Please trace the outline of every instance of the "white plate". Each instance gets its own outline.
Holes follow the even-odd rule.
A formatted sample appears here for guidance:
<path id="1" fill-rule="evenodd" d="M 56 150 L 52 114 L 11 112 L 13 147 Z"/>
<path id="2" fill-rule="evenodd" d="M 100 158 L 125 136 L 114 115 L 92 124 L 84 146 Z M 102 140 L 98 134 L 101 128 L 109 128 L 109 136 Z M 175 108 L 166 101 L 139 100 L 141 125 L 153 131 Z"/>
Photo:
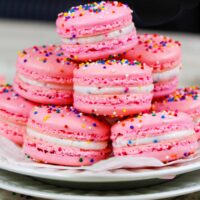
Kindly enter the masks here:
<path id="1" fill-rule="evenodd" d="M 161 199 L 179 196 L 199 191 L 200 189 L 200 171 L 197 171 L 187 174 L 181 176 L 172 181 L 152 187 L 148 187 L 139 189 L 131 190 L 103 191 L 104 192 L 88 190 L 87 191 L 81 190 L 74 190 L 66 188 L 58 187 L 51 185 L 45 184 L 32 178 L 9 172 L 0 170 L 0 188 L 10 191 L 22 194 L 42 198 L 57 200 L 152 200 Z"/>
<path id="2" fill-rule="evenodd" d="M 52 166 L 41 164 L 35 163 L 30 160 L 26 160 L 23 153 L 21 149 L 6 139 L 0 136 L 0 169 L 2 169 L 21 174 L 35 177 L 40 178 L 53 180 L 60 181 L 85 182 L 90 183 L 88 182 L 99 183 L 129 181 L 135 181 L 151 179 L 171 179 L 178 175 L 200 169 L 200 158 L 190 161 L 171 166 L 161 167 L 163 168 L 141 169 L 121 169 L 108 171 L 104 170 L 102 171 L 98 171 L 80 170 L 75 168 L 63 169 L 56 166 Z"/>

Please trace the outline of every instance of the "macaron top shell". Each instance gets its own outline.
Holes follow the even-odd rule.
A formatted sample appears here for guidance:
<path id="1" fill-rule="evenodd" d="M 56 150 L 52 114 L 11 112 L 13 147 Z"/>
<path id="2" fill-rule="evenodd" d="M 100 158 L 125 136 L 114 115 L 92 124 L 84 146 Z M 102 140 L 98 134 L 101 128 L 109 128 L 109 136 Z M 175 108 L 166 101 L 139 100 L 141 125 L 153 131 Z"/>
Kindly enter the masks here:
<path id="1" fill-rule="evenodd" d="M 35 74 L 33 73 L 37 74 L 56 77 L 57 76 L 60 78 L 58 79 L 63 78 L 72 77 L 74 69 L 77 65 L 64 55 L 64 52 L 60 46 L 52 45 L 47 46 L 43 45 L 45 46 L 35 46 L 31 48 L 26 49 L 21 52 L 18 53 L 17 66 L 19 71 L 22 67 L 24 72 L 25 71 L 32 71 L 33 75 Z"/>
<path id="2" fill-rule="evenodd" d="M 35 105 L 35 104 L 32 103 L 26 100 L 20 96 L 16 93 L 14 91 L 11 85 L 6 85 L 2 87 L 0 87 L 0 110 L 18 117 L 23 118 L 24 118 L 26 122 L 29 116 L 30 112 Z"/>
<path id="3" fill-rule="evenodd" d="M 172 38 L 160 35 L 154 34 L 144 34 L 138 36 L 138 45 L 137 45 L 125 55 L 125 58 L 132 60 L 137 60 L 145 63 L 151 67 L 153 67 L 154 72 L 164 71 L 165 69 L 172 68 L 176 67 L 181 64 L 181 45 L 178 41 L 174 41 Z"/>
<path id="4" fill-rule="evenodd" d="M 129 78 L 133 80 L 137 79 L 136 84 L 137 82 L 137 85 L 147 84 L 151 84 L 152 82 L 152 69 L 147 66 L 146 65 L 139 62 L 135 61 L 130 62 L 130 61 L 124 59 L 122 60 L 100 60 L 96 62 L 87 63 L 83 63 L 79 65 L 79 69 L 75 69 L 74 72 L 74 78 L 80 78 L 82 77 L 86 79 L 86 77 L 90 79 L 95 78 L 97 79 L 101 77 L 104 79 L 108 79 L 107 81 L 109 82 L 109 79 L 112 79 L 110 82 L 111 85 L 119 85 L 117 84 L 121 81 L 117 81 L 118 78 L 123 79 L 128 79 Z"/>
<path id="5" fill-rule="evenodd" d="M 56 24 L 58 33 L 66 37 L 70 38 L 93 35 L 96 34 L 96 35 L 114 28 L 119 28 L 126 23 L 130 24 L 132 21 L 132 14 L 131 16 L 132 10 L 128 6 L 116 1 L 110 1 L 106 2 L 102 1 L 100 2 L 95 2 L 77 6 L 71 8 L 67 11 L 59 14 Z"/>
<path id="6" fill-rule="evenodd" d="M 197 87 L 188 87 L 186 88 L 181 88 L 177 90 L 173 93 L 163 98 L 159 101 L 159 100 L 153 103 L 152 109 L 157 111 L 168 110 L 176 110 L 184 112 L 188 112 L 186 113 L 193 115 L 191 116 L 200 115 L 200 89 Z"/>
<path id="7" fill-rule="evenodd" d="M 170 112 L 165 111 L 164 112 L 160 112 L 156 113 L 139 115 L 138 117 L 128 119 L 120 122 L 112 126 L 111 130 L 112 134 L 112 139 L 115 139 L 118 134 L 124 134 L 126 133 L 135 134 L 135 136 L 141 136 L 149 131 L 151 134 L 155 134 L 157 129 L 162 130 L 162 125 L 163 126 L 168 127 L 168 130 L 163 130 L 164 131 L 170 131 L 170 126 L 174 125 L 181 124 L 181 127 L 193 127 L 193 121 L 191 117 L 187 114 L 186 113 L 169 111 Z M 146 130 L 143 132 L 138 131 L 141 129 Z M 155 128 L 156 126 L 157 128 L 156 130 Z"/>
<path id="8" fill-rule="evenodd" d="M 50 132 L 55 130 L 55 131 L 59 132 L 60 131 L 65 134 L 72 133 L 73 133 L 74 137 L 78 139 L 85 139 L 81 136 L 84 135 L 86 141 L 87 140 L 106 140 L 109 138 L 110 134 L 110 128 L 108 124 L 102 121 L 101 121 L 94 117 L 85 115 L 79 112 L 75 109 L 72 107 L 68 107 L 48 106 L 43 106 L 39 107 L 35 107 L 31 113 L 28 125 L 30 128 L 34 128 L 34 124 L 38 124 L 41 127 L 43 127 L 42 130 Z M 31 124 L 34 123 L 33 125 Z"/>

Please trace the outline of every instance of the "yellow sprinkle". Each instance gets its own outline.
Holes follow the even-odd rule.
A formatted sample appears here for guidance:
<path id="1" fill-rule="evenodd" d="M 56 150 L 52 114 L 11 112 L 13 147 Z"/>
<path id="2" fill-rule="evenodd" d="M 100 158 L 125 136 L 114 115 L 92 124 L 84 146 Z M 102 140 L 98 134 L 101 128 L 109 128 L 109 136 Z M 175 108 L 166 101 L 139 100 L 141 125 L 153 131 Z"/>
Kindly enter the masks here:
<path id="1" fill-rule="evenodd" d="M 84 124 L 82 124 L 82 128 L 85 128 L 87 126 Z"/>
<path id="2" fill-rule="evenodd" d="M 45 122 L 51 117 L 50 115 L 46 115 L 43 119 L 44 123 Z"/>
<path id="3" fill-rule="evenodd" d="M 22 57 L 20 58 L 24 57 L 24 56 L 23 52 L 19 51 L 17 52 L 19 53 L 17 53 L 19 57 Z"/>
<path id="4" fill-rule="evenodd" d="M 123 111 L 125 114 L 127 110 L 126 109 L 125 107 L 122 111 Z"/>

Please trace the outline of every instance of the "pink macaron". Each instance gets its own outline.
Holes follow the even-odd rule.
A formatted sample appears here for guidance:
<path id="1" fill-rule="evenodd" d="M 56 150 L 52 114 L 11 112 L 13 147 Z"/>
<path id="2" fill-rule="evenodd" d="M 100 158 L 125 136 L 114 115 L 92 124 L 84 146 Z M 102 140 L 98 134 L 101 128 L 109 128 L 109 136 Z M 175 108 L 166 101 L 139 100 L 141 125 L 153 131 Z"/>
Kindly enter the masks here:
<path id="1" fill-rule="evenodd" d="M 124 58 L 131 60 L 137 60 L 144 63 L 153 68 L 154 92 L 154 98 L 158 98 L 169 94 L 176 90 L 178 85 L 178 78 L 182 63 L 181 58 L 181 50 L 180 43 L 168 37 L 155 34 L 144 34 L 138 36 L 138 45 L 134 48 L 125 54 Z"/>
<path id="2" fill-rule="evenodd" d="M 15 93 L 10 85 L 6 85 L 2 87 L 0 87 L 0 131 L 1 135 L 9 139 L 15 143 L 21 146 L 23 144 L 23 140 L 24 136 L 26 133 L 26 125 L 28 120 L 29 114 L 34 105 L 34 104 L 26 100 Z"/>
<path id="3" fill-rule="evenodd" d="M 177 89 L 174 93 L 171 94 L 166 96 L 161 100 L 159 100 L 155 101 L 152 107 L 153 110 L 158 111 L 168 110 L 185 112 L 189 114 L 193 118 L 196 125 L 195 129 L 199 136 L 198 136 L 200 141 L 200 90 L 199 88 L 194 86 L 195 87 L 190 87 Z"/>
<path id="4" fill-rule="evenodd" d="M 136 31 L 134 24 L 132 20 L 132 10 L 128 6 L 116 1 L 112 1 L 104 2 L 106 1 L 101 1 L 73 7 L 67 11 L 59 14 L 56 22 L 57 28 L 58 33 L 62 39 L 62 46 L 67 54 L 70 55 L 70 58 L 80 61 L 96 60 L 98 59 L 107 58 L 110 56 L 116 56 L 129 50 L 137 44 L 137 40 Z"/>
<path id="5" fill-rule="evenodd" d="M 113 142 L 113 150 L 115 156 L 124 156 L 131 155 L 137 157 L 150 157 L 158 159 L 163 162 L 168 162 L 173 161 L 179 159 L 185 158 L 196 153 L 198 146 L 197 137 L 194 130 L 194 126 L 192 118 L 188 114 L 179 112 L 172 112 L 161 112 L 149 114 L 145 114 L 134 118 L 130 118 L 124 121 L 122 121 L 112 126 L 111 131 L 111 138 Z"/>
<path id="6" fill-rule="evenodd" d="M 14 88 L 16 92 L 22 96 L 27 99 L 38 103 L 47 104 L 64 105 L 73 103 L 73 71 L 76 66 L 76 64 L 65 57 L 62 49 L 59 46 L 51 45 L 49 46 L 35 46 L 31 48 L 27 49 L 19 53 L 17 61 L 17 72 L 14 84 Z"/>
<path id="7" fill-rule="evenodd" d="M 24 152 L 34 160 L 45 163 L 69 166 L 81 166 L 90 165 L 108 157 L 110 154 L 109 140 L 110 134 L 110 127 L 104 122 L 100 121 L 96 118 L 79 113 L 76 109 L 72 108 L 51 106 L 43 106 L 39 107 L 36 107 L 32 112 L 28 123 L 27 134 L 25 138 L 24 147 L 23 145 Z"/>
<path id="8" fill-rule="evenodd" d="M 74 107 L 82 112 L 99 115 L 115 117 L 121 117 L 126 116 L 132 114 L 137 114 L 141 112 L 145 112 L 150 109 L 151 105 L 153 86 L 151 69 L 137 61 L 131 62 L 127 60 L 99 60 L 99 61 L 88 63 L 84 63 L 80 64 L 79 69 L 74 69 Z"/>

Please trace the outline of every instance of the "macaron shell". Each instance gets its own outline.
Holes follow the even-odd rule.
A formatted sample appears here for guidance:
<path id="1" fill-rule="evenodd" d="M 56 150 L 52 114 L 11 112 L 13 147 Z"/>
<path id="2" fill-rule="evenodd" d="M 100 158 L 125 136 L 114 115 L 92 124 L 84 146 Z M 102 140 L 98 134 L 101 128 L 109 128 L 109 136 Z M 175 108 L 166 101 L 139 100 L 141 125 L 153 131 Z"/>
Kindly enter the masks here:
<path id="1" fill-rule="evenodd" d="M 178 78 L 176 77 L 167 81 L 163 81 L 155 83 L 154 84 L 154 99 L 158 99 L 170 94 L 174 92 L 178 87 Z"/>
<path id="2" fill-rule="evenodd" d="M 74 97 L 75 101 L 74 102 L 74 107 L 83 112 L 91 114 L 93 113 L 97 115 L 121 117 L 126 116 L 133 114 L 137 114 L 141 112 L 145 112 L 149 111 L 151 107 L 151 103 L 150 103 L 153 96 L 152 94 L 137 94 L 129 95 L 131 94 L 117 95 L 99 95 L 97 96 L 93 95 L 89 96 L 77 94 L 75 92 Z"/>
<path id="3" fill-rule="evenodd" d="M 5 86 L 0 89 L 0 115 L 6 115 L 6 118 L 12 118 L 12 119 L 16 118 L 16 120 L 19 119 L 22 121 L 26 122 L 29 116 L 31 110 L 35 105 L 35 104 L 26 100 L 22 97 L 15 93 L 12 87 L 10 86 Z"/>
<path id="4" fill-rule="evenodd" d="M 35 46 L 31 48 L 26 49 L 21 52 L 18 53 L 17 66 L 17 71 L 21 74 L 27 75 L 31 78 L 38 80 L 38 76 L 42 77 L 44 78 L 39 80 L 44 81 L 46 81 L 46 76 L 47 78 L 47 82 L 49 76 L 52 80 L 50 81 L 58 82 L 63 79 L 65 80 L 71 78 L 72 78 L 74 68 L 77 66 L 75 62 L 70 61 L 64 54 L 64 50 L 59 46 L 51 45 L 47 45 L 49 46 Z"/>
<path id="5" fill-rule="evenodd" d="M 119 57 L 119 55 L 124 53 L 129 50 L 135 46 L 136 46 L 137 42 L 136 32 L 134 30 L 133 33 L 128 35 L 123 36 L 120 38 L 106 41 L 89 45 L 81 45 L 83 46 L 77 45 L 72 45 L 62 44 L 62 48 L 65 49 L 66 54 L 73 60 L 78 61 L 98 60 L 101 59 L 108 59 L 110 56 L 115 57 Z"/>
<path id="6" fill-rule="evenodd" d="M 59 135 L 62 133 L 66 135 L 66 137 L 75 139 L 74 138 L 82 140 L 91 141 L 105 141 L 109 139 L 110 133 L 110 128 L 108 124 L 95 118 L 96 117 L 87 116 L 79 112 L 75 109 L 74 108 L 60 107 L 56 107 L 54 108 L 50 106 L 51 107 L 42 106 L 44 107 L 36 107 L 33 111 L 30 116 L 30 121 L 29 119 L 28 127 L 35 128 L 39 130 L 40 131 L 44 132 L 44 134 L 49 132 L 54 133 L 54 136 Z"/>
<path id="7" fill-rule="evenodd" d="M 192 88 L 182 88 L 178 89 L 172 93 L 164 97 L 163 99 L 155 101 L 153 105 L 153 109 L 156 111 L 169 110 L 176 110 L 190 114 L 191 116 L 195 118 L 199 116 L 200 114 L 200 97 L 199 99 L 200 92 L 199 88 L 195 87 L 190 87 Z"/>
<path id="8" fill-rule="evenodd" d="M 19 94 L 25 98 L 31 101 L 38 103 L 47 104 L 64 105 L 71 104 L 73 101 L 73 91 L 71 90 L 66 90 L 52 89 L 44 87 L 34 86 L 26 83 L 22 81 L 16 76 L 15 78 L 14 85 L 14 90 Z"/>
<path id="9" fill-rule="evenodd" d="M 91 165 L 101 160 L 106 159 L 110 154 L 112 149 L 108 148 L 100 151 L 86 151 L 75 148 L 60 147 L 50 143 L 42 142 L 39 140 L 34 140 L 34 141 L 26 137 L 25 142 L 23 149 L 24 149 L 24 153 L 31 157 L 34 160 L 38 162 L 68 166 L 84 166 Z"/>
<path id="10" fill-rule="evenodd" d="M 178 130 L 182 130 L 186 128 L 190 130 L 194 128 L 194 124 L 192 119 L 188 114 L 180 112 L 176 113 L 177 112 L 172 112 L 168 111 L 170 112 L 160 112 L 156 113 L 139 115 L 138 117 L 130 118 L 114 125 L 111 129 L 112 134 L 110 139 L 114 140 L 118 135 L 119 132 L 123 137 L 123 135 L 127 136 L 129 134 L 133 136 L 140 137 L 144 137 L 147 133 L 148 131 L 148 136 L 153 135 L 160 130 L 164 133 L 169 133 L 167 132 L 175 131 L 175 129 L 171 129 L 172 125 L 174 125 L 177 131 Z M 163 127 L 165 127 L 168 129 L 163 129 Z"/>
<path id="11" fill-rule="evenodd" d="M 145 63 L 151 67 L 152 67 L 155 72 L 164 71 L 168 69 L 171 69 L 181 64 L 181 52 L 180 43 L 168 37 L 155 34 L 144 34 L 138 36 L 138 45 L 130 51 L 125 54 L 125 58 L 131 60 L 137 60 Z"/>
<path id="12" fill-rule="evenodd" d="M 94 62 L 90 62 L 84 63 L 79 65 L 79 68 L 74 70 L 74 76 L 77 77 L 86 76 L 90 78 L 94 77 L 96 78 L 100 76 L 101 75 L 106 78 L 113 77 L 116 79 L 118 77 L 123 78 L 121 77 L 126 78 L 126 75 L 137 77 L 138 76 L 148 76 L 150 81 L 149 82 L 151 81 L 152 70 L 146 65 L 136 61 L 134 62 L 128 62 L 130 61 L 124 59 L 122 60 L 116 60 L 112 59 L 114 60 L 101 60 Z"/>
<path id="13" fill-rule="evenodd" d="M 179 159 L 186 158 L 191 155 L 195 154 L 199 146 L 197 141 L 197 137 L 198 136 L 194 135 L 187 138 L 184 138 L 180 140 L 174 140 L 166 142 L 159 143 L 147 145 L 143 145 L 135 147 L 130 148 L 132 147 L 114 149 L 114 155 L 117 156 L 122 156 L 131 155 L 135 157 L 149 157 L 156 158 L 161 161 L 164 162 L 170 162 Z"/>
<path id="14" fill-rule="evenodd" d="M 0 135 L 4 137 L 5 137 L 10 140 L 16 144 L 20 146 L 22 146 L 24 141 L 23 138 L 24 140 L 24 136 L 26 133 L 26 126 L 12 123 L 12 124 L 7 121 L 5 121 L 2 119 L 0 119 Z"/>
<path id="15" fill-rule="evenodd" d="M 132 21 L 131 13 L 132 13 L 131 9 L 127 6 L 118 2 L 100 2 L 96 3 L 81 5 L 76 7 L 72 7 L 68 12 L 60 13 L 56 22 L 57 27 L 57 31 L 60 35 L 71 38 L 75 35 L 77 37 L 99 34 L 118 28 L 124 24 Z"/>

